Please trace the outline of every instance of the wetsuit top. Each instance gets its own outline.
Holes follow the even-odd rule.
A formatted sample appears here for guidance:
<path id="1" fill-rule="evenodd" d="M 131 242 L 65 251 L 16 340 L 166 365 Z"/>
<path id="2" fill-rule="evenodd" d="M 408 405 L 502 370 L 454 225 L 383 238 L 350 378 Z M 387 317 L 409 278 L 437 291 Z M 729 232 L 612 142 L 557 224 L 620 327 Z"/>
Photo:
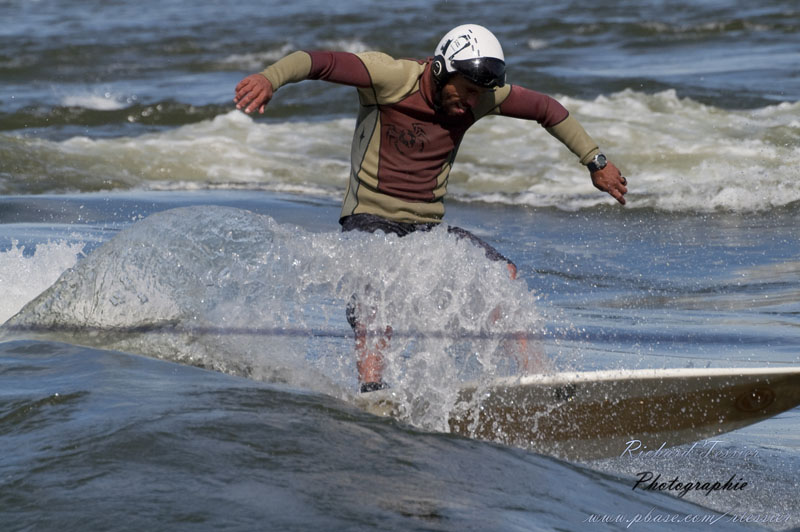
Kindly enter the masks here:
<path id="1" fill-rule="evenodd" d="M 398 60 L 379 52 L 353 53 L 327 52 L 294 52 L 269 67 L 262 73 L 276 90 L 288 83 L 309 79 L 319 79 L 357 87 L 360 105 L 351 151 L 351 172 L 341 214 L 342 218 L 353 214 L 366 213 L 401 222 L 424 223 L 439 222 L 444 214 L 443 200 L 451 167 L 464 134 L 471 125 L 486 115 L 495 114 L 537 121 L 586 163 L 599 151 L 596 144 L 564 107 L 551 97 L 516 85 L 508 85 L 482 94 L 477 105 L 461 117 L 450 117 L 436 105 L 436 86 L 430 70 L 431 60 Z"/>

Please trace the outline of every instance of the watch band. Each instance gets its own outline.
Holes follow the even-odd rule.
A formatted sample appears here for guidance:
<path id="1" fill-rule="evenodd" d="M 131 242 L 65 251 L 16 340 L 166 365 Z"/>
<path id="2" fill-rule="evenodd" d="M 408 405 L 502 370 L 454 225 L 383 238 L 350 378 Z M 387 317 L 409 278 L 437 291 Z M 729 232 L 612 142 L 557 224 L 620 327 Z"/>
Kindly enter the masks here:
<path id="1" fill-rule="evenodd" d="M 586 165 L 590 172 L 594 172 L 602 169 L 606 167 L 607 163 L 607 159 L 605 155 L 601 153 L 595 155 L 593 159 Z"/>

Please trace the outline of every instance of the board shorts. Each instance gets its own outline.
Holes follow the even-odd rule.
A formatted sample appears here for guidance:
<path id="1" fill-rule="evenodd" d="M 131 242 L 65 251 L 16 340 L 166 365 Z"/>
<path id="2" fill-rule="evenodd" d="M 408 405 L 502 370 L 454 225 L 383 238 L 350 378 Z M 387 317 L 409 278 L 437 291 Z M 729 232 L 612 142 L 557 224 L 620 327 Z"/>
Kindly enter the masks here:
<path id="1" fill-rule="evenodd" d="M 403 237 L 418 231 L 429 231 L 441 224 L 435 223 L 414 223 L 393 221 L 376 215 L 363 213 L 346 216 L 339 220 L 343 232 L 358 231 L 374 233 L 378 231 L 382 231 L 387 234 L 391 233 Z M 516 268 L 513 262 L 499 252 L 489 244 L 465 229 L 454 226 L 447 226 L 448 233 L 455 234 L 457 239 L 465 239 L 484 250 L 486 257 L 492 261 L 508 263 Z M 347 320 L 351 327 L 355 330 L 358 323 L 357 317 L 359 308 L 358 297 L 354 294 L 347 305 L 346 314 Z"/>

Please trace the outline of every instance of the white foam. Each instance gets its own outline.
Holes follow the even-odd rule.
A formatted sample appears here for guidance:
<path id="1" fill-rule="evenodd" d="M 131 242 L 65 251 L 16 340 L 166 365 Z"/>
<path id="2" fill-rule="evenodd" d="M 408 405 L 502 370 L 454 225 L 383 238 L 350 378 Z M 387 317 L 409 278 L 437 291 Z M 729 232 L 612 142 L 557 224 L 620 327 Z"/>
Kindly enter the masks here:
<path id="1" fill-rule="evenodd" d="M 630 90 L 589 101 L 564 97 L 560 99 L 629 179 L 629 208 L 650 207 L 672 211 L 707 211 L 717 209 L 744 211 L 764 210 L 800 200 L 800 182 L 796 179 L 793 165 L 786 162 L 800 159 L 800 130 L 792 124 L 800 110 L 800 103 L 783 104 L 750 111 L 727 111 L 680 98 L 672 90 L 649 96 Z M 478 123 L 464 140 L 455 168 L 452 192 L 487 201 L 558 207 L 571 209 L 606 203 L 613 204 L 614 200 L 596 191 L 588 178 L 588 173 L 576 163 L 574 156 L 532 124 L 500 118 L 490 118 Z M 504 157 L 497 158 L 498 139 L 503 139 Z"/>
<path id="2" fill-rule="evenodd" d="M 219 61 L 220 66 L 228 68 L 232 68 L 256 71 L 260 71 L 264 69 L 272 63 L 280 59 L 296 49 L 291 43 L 287 43 L 278 48 L 263 51 L 238 54 L 232 54 Z"/>
<path id="3" fill-rule="evenodd" d="M 136 101 L 136 97 L 125 97 L 108 90 L 103 91 L 99 90 L 88 90 L 88 91 L 63 95 L 60 100 L 62 105 L 72 107 L 79 107 L 87 109 L 106 111 L 122 109 Z"/>
<path id="4" fill-rule="evenodd" d="M 529 39 L 526 43 L 529 49 L 534 50 L 538 50 L 548 48 L 549 44 L 546 40 L 540 39 Z"/>
<path id="5" fill-rule="evenodd" d="M 239 69 L 253 71 L 262 71 L 266 67 L 298 49 L 293 43 L 286 43 L 279 47 L 261 51 L 229 55 L 218 62 L 220 67 L 228 69 Z M 357 53 L 376 49 L 356 39 L 323 40 L 313 48 Z"/>
<path id="6" fill-rule="evenodd" d="M 341 39 L 335 40 L 322 41 L 319 48 L 324 49 L 354 53 L 364 52 L 373 50 L 376 48 L 370 46 L 359 40 L 354 39 L 350 40 L 346 39 Z"/>
<path id="7" fill-rule="evenodd" d="M 117 110 L 122 108 L 125 106 L 120 102 L 103 96 L 91 95 L 74 95 L 72 96 L 67 96 L 62 99 L 62 103 L 64 106 L 75 107 L 80 107 L 88 109 L 101 110 Z"/>
<path id="8" fill-rule="evenodd" d="M 84 248 L 84 243 L 53 242 L 38 244 L 32 256 L 24 256 L 25 246 L 19 246 L 18 241 L 13 241 L 11 248 L 0 253 L 0 292 L 3 296 L 0 300 L 0 323 L 4 322 L 16 313 L 26 304 L 54 283 L 63 272 L 75 265 Z"/>
<path id="9" fill-rule="evenodd" d="M 694 212 L 715 210 L 762 211 L 800 201 L 800 185 L 792 161 L 800 160 L 799 101 L 752 110 L 724 110 L 679 97 L 674 90 L 650 95 L 630 90 L 590 100 L 562 97 L 558 99 L 574 114 L 613 162 L 622 170 L 629 180 L 628 207 Z M 236 110 L 216 118 L 140 137 L 107 139 L 74 138 L 60 143 L 43 141 L 35 148 L 47 151 L 41 156 L 52 161 L 51 167 L 82 168 L 82 183 L 121 183 L 148 188 L 163 188 L 184 183 L 190 187 L 246 187 L 316 193 L 344 193 L 350 166 L 349 158 L 354 119 L 345 118 L 322 121 L 279 122 L 256 120 Z M 490 116 L 474 125 L 463 140 L 448 187 L 449 196 L 467 200 L 575 209 L 615 203 L 611 197 L 596 190 L 575 156 L 534 122 Z"/>
<path id="10" fill-rule="evenodd" d="M 60 143 L 43 142 L 46 146 L 67 156 L 62 164 L 84 164 L 88 160 L 93 162 L 82 179 L 87 182 L 92 175 L 99 183 L 114 180 L 139 183 L 143 187 L 164 188 L 164 183 L 193 183 L 216 188 L 224 183 L 249 184 L 257 188 L 307 187 L 344 189 L 349 165 L 349 142 L 354 122 L 351 118 L 324 122 L 304 122 L 261 124 L 239 111 L 232 111 L 213 119 L 163 132 L 134 137 L 111 139 L 94 139 L 86 137 L 74 137 Z"/>

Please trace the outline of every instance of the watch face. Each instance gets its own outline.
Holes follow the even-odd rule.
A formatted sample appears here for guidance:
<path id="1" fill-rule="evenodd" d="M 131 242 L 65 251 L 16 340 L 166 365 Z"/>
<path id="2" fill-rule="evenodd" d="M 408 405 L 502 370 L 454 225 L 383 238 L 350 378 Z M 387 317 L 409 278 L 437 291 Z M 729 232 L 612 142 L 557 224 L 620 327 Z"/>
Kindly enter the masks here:
<path id="1" fill-rule="evenodd" d="M 595 172 L 602 169 L 606 167 L 607 163 L 607 160 L 604 154 L 601 153 L 596 155 L 587 165 L 588 169 L 592 172 Z"/>

